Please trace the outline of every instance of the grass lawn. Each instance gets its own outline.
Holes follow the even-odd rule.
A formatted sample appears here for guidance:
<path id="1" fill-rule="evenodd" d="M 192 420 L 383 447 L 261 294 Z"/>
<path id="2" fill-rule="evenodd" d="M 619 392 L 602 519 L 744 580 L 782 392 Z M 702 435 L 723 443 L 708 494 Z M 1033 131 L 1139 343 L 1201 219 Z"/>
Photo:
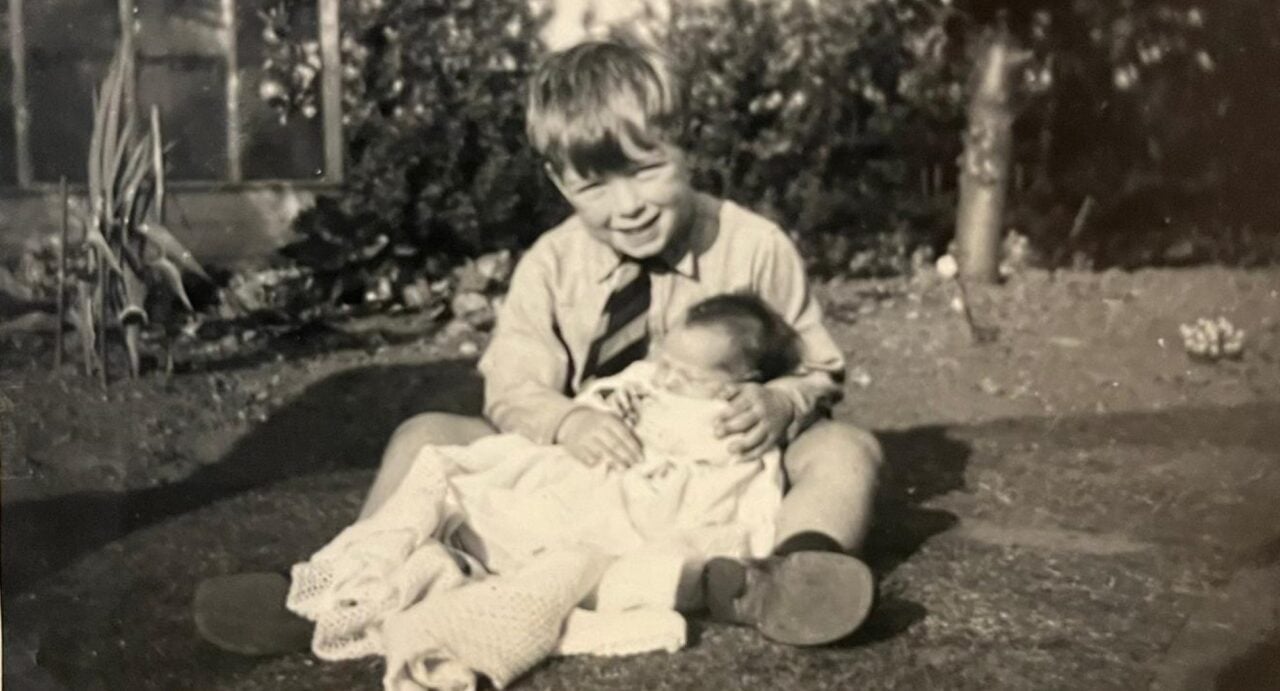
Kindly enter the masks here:
<path id="1" fill-rule="evenodd" d="M 952 287 L 929 280 L 839 282 L 819 287 L 835 334 L 851 359 L 848 393 L 837 415 L 876 430 L 889 456 L 867 558 L 881 578 L 881 600 L 864 630 L 839 645 L 809 651 L 775 646 L 747 631 L 691 621 L 691 645 L 682 652 L 615 659 L 551 659 L 515 685 L 527 689 L 1139 689 L 1280 689 L 1280 431 L 1280 271 L 1193 270 L 1091 273 L 1030 271 L 970 296 L 979 321 L 1000 330 L 996 343 L 975 346 L 949 304 Z M 196 372 L 118 383 L 105 393 L 77 377 L 5 361 L 0 383 L 21 448 L 3 457 L 4 682 L 16 689 L 372 689 L 380 686 L 380 660 L 329 665 L 304 654 L 258 661 L 223 654 L 197 640 L 188 609 L 194 586 L 204 576 L 250 569 L 282 569 L 319 547 L 354 517 L 382 443 L 398 421 L 419 410 L 474 411 L 480 399 L 466 344 L 482 344 L 483 335 L 456 330 L 404 340 L 381 324 L 341 325 L 342 347 L 286 350 L 289 356 L 225 363 Z M 1211 365 L 1188 362 L 1176 324 L 1222 313 L 1249 334 L 1243 359 Z"/>

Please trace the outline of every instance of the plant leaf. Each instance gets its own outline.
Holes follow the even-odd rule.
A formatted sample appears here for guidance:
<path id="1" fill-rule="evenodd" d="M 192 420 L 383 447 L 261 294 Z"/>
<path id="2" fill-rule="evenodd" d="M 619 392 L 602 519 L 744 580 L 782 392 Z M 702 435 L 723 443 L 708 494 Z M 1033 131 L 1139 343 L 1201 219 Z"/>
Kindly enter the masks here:
<path id="1" fill-rule="evenodd" d="M 144 322 L 148 319 L 145 309 L 145 303 L 148 290 L 145 281 L 131 266 L 121 273 L 123 278 L 122 284 L 123 288 L 122 300 L 123 304 L 119 313 L 119 317 L 122 324 L 131 313 L 139 313 Z"/>
<path id="2" fill-rule="evenodd" d="M 101 154 L 99 180 L 100 188 L 103 195 L 104 206 L 108 213 L 114 206 L 114 171 L 108 167 L 108 162 L 116 159 L 118 142 L 120 131 L 119 127 L 123 80 L 123 50 L 117 49 L 103 85 L 104 117 L 102 124 L 103 128 L 103 146 Z"/>
<path id="3" fill-rule="evenodd" d="M 118 141 L 118 145 L 108 171 L 115 207 L 108 207 L 115 213 L 125 206 L 124 195 L 128 182 L 126 178 L 127 168 L 126 157 L 131 157 L 131 152 L 137 145 L 135 133 L 127 126 Z"/>
<path id="4" fill-rule="evenodd" d="M 105 119 L 103 99 L 98 90 L 94 90 L 92 95 L 94 115 L 90 141 L 87 166 L 88 170 L 88 192 L 90 199 L 90 208 L 95 214 L 102 212 L 100 192 L 101 188 L 100 171 L 101 154 L 105 127 L 104 121 Z"/>
<path id="5" fill-rule="evenodd" d="M 183 268 L 209 281 L 208 276 L 194 257 L 171 232 L 165 225 L 157 223 L 142 223 L 137 226 L 138 231 L 159 249 L 164 257 L 174 260 Z"/>
<path id="6" fill-rule="evenodd" d="M 85 241 L 98 250 L 99 255 L 116 273 L 122 273 L 123 270 L 119 260 L 111 249 L 105 237 L 98 228 L 98 223 L 91 222 L 85 226 Z"/>
<path id="7" fill-rule="evenodd" d="M 152 151 L 152 161 L 156 192 L 155 199 L 156 216 L 162 223 L 164 219 L 166 186 L 166 179 L 164 167 L 164 148 L 158 106 L 153 103 L 150 110 L 150 139 Z"/>
<path id="8" fill-rule="evenodd" d="M 142 213 L 136 213 L 135 203 L 138 191 L 146 177 L 147 171 L 146 160 L 151 146 L 150 141 L 150 133 L 146 133 L 142 139 L 132 150 L 122 178 L 122 184 L 118 211 L 128 230 L 135 216 L 141 217 Z"/>
<path id="9" fill-rule="evenodd" d="M 150 266 L 158 271 L 166 280 L 170 288 L 188 310 L 193 310 L 192 306 L 182 281 L 181 270 L 172 262 L 162 256 L 149 262 Z"/>

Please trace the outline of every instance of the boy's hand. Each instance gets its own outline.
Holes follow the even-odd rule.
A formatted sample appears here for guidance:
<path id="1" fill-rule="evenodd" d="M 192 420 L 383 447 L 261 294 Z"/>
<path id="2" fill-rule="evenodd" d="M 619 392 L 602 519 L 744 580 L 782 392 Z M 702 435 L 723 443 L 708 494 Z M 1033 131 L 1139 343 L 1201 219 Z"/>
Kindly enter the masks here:
<path id="1" fill-rule="evenodd" d="M 795 415 L 794 405 L 784 393 L 757 383 L 729 384 L 721 390 L 720 397 L 729 402 L 729 407 L 717 418 L 716 435 L 721 438 L 736 434 L 741 436 L 729 444 L 729 449 L 746 459 L 755 459 L 781 442 Z"/>
<path id="2" fill-rule="evenodd" d="M 565 446 L 574 457 L 588 466 L 593 466 L 603 463 L 615 469 L 627 468 L 643 460 L 641 445 L 630 428 L 620 419 L 606 412 L 589 408 L 575 408 L 565 417 L 555 436 L 555 443 Z"/>

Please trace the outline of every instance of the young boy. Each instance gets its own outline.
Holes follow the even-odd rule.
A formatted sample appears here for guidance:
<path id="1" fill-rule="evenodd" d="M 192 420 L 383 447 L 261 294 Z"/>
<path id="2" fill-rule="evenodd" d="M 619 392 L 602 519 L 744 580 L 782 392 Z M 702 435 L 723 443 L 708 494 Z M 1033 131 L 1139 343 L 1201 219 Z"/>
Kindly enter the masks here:
<path id="1" fill-rule="evenodd" d="M 774 224 L 733 203 L 694 191 L 684 152 L 677 146 L 685 122 L 681 94 L 672 71 L 653 53 L 626 45 L 591 41 L 550 56 L 532 77 L 528 98 L 527 127 L 532 146 L 546 159 L 546 171 L 575 211 L 567 221 L 543 234 L 519 262 L 490 344 L 478 365 L 485 380 L 485 420 L 429 413 L 408 420 L 394 434 L 364 509 L 366 514 L 384 502 L 423 443 L 466 443 L 496 430 L 519 433 L 535 441 L 560 444 L 585 463 L 631 465 L 641 460 L 640 444 L 621 418 L 573 402 L 571 396 L 593 378 L 614 373 L 646 354 L 648 343 L 664 337 L 691 305 L 714 294 L 743 291 L 757 294 L 799 334 L 801 363 L 793 373 L 769 381 L 728 386 L 725 395 L 731 406 L 718 421 L 718 434 L 732 438 L 733 449 L 750 458 L 780 443 L 789 487 L 778 517 L 775 557 L 758 562 L 713 563 L 706 573 L 709 609 L 716 618 L 754 626 L 782 611 L 845 595 L 858 584 L 840 581 L 852 570 L 832 567 L 832 561 L 790 555 L 815 551 L 842 554 L 857 552 L 867 528 L 881 452 L 869 433 L 826 416 L 842 393 L 844 358 L 823 324 L 819 305 L 811 297 L 802 261 L 789 238 Z M 861 623 L 853 620 L 826 632 L 807 632 L 805 638 L 840 638 Z M 808 578 L 805 571 L 817 568 L 831 578 Z"/>
<path id="2" fill-rule="evenodd" d="M 574 403 L 572 396 L 593 379 L 615 373 L 646 354 L 649 342 L 661 339 L 693 304 L 716 293 L 749 292 L 762 297 L 799 335 L 801 364 L 794 372 L 767 382 L 726 386 L 727 411 L 717 420 L 717 430 L 742 456 L 753 457 L 780 444 L 789 488 L 778 513 L 775 555 L 760 561 L 715 560 L 704 572 L 707 606 L 716 619 L 767 629 L 762 623 L 816 610 L 826 601 L 872 598 L 872 590 L 849 569 L 867 528 L 881 452 L 871 434 L 826 416 L 842 393 L 844 357 L 823 325 L 821 310 L 810 294 L 802 261 L 790 240 L 776 225 L 733 203 L 694 191 L 684 153 L 678 146 L 685 120 L 681 92 L 671 71 L 656 54 L 625 45 L 592 41 L 550 56 L 531 79 L 526 122 L 532 145 L 546 160 L 546 171 L 575 211 L 567 221 L 543 234 L 519 262 L 492 338 L 478 366 L 485 380 L 485 419 L 435 413 L 421 414 L 403 423 L 392 436 L 361 515 L 368 516 L 392 494 L 423 445 L 464 445 L 496 431 L 516 432 L 536 442 L 561 444 L 583 463 L 630 466 L 643 459 L 639 442 L 623 420 L 608 412 Z M 800 629 L 778 639 L 813 642 L 842 638 L 862 622 L 798 621 Z"/>

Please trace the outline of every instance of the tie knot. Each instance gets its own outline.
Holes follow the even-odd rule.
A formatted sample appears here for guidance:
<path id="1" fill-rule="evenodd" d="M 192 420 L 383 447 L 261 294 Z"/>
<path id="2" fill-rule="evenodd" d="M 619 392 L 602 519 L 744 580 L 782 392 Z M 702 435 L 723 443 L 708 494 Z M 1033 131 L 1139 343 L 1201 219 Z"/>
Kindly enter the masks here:
<path id="1" fill-rule="evenodd" d="M 624 264 L 630 264 L 647 273 L 652 274 L 659 274 L 671 271 L 671 266 L 662 258 L 657 256 L 642 259 L 624 258 Z"/>

